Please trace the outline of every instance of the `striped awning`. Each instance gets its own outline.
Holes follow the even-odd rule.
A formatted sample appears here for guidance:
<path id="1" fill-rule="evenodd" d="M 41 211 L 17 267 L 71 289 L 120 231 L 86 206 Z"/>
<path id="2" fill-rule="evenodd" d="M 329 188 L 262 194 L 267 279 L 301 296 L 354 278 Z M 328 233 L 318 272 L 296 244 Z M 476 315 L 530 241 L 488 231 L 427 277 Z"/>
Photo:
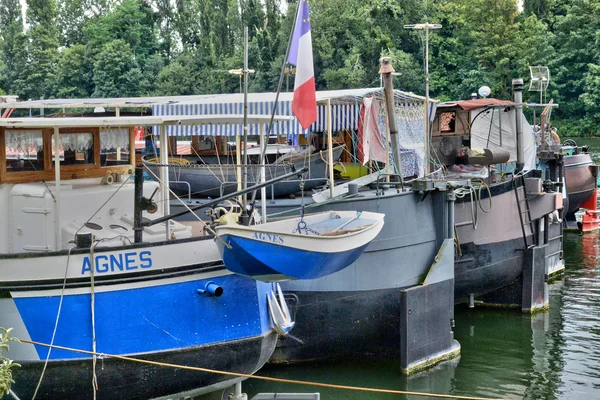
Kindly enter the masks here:
<path id="1" fill-rule="evenodd" d="M 200 115 L 243 115 L 243 103 L 220 103 L 200 104 L 196 103 L 182 104 L 162 104 L 153 106 L 152 113 L 156 116 L 177 116 Z M 198 135 L 211 136 L 234 136 L 243 134 L 242 124 L 221 124 L 217 125 L 208 125 L 166 126 L 167 136 L 194 136 Z M 327 127 L 327 106 L 322 105 L 318 107 L 318 120 L 304 131 L 295 118 L 289 121 L 273 123 L 271 135 L 296 135 L 311 132 L 325 131 Z M 332 130 L 338 131 L 358 128 L 358 119 L 360 112 L 360 104 L 357 100 L 355 104 L 331 105 L 332 119 Z M 274 101 L 267 101 L 263 102 L 248 102 L 248 115 L 260 114 L 265 115 L 271 114 L 274 106 Z M 292 116 L 291 101 L 279 101 L 275 115 L 282 116 Z M 265 134 L 269 127 L 253 124 L 248 127 L 248 135 L 259 135 L 262 129 Z"/>
<path id="2" fill-rule="evenodd" d="M 289 121 L 274 123 L 270 135 L 294 135 L 327 131 L 327 101 L 331 102 L 332 124 L 333 131 L 357 130 L 363 96 L 369 95 L 382 96 L 382 89 L 376 89 L 357 89 L 333 91 L 317 91 L 318 115 L 317 121 L 306 130 L 303 130 L 298 121 L 294 118 Z M 187 102 L 178 102 L 152 105 L 152 112 L 154 116 L 212 115 L 241 115 L 244 111 L 243 95 L 239 94 L 211 96 L 206 98 L 196 98 Z M 166 126 L 167 136 L 180 136 L 185 137 L 201 135 L 206 136 L 234 136 L 243 134 L 242 124 L 230 124 L 187 126 Z M 248 115 L 271 115 L 275 102 L 275 93 L 249 93 L 248 98 Z M 281 93 L 278 102 L 276 115 L 283 116 L 292 116 L 292 101 L 293 93 Z M 416 103 L 423 102 L 422 97 L 398 91 L 395 96 L 397 101 Z M 266 132 L 269 127 L 256 124 L 249 126 L 248 135 L 259 135 L 261 131 Z"/>

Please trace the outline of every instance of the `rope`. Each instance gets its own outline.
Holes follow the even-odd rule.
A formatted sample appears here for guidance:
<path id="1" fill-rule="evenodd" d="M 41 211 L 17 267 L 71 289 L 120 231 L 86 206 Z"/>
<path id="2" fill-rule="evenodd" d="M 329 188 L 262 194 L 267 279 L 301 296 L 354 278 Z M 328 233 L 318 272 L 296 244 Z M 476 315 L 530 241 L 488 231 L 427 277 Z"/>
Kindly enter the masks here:
<path id="1" fill-rule="evenodd" d="M 134 362 L 162 367 L 167 367 L 209 373 L 274 382 L 337 389 L 364 392 L 393 394 L 450 399 L 467 400 L 498 400 L 491 398 L 439 394 L 383 389 L 361 387 L 309 381 L 294 380 L 247 374 L 216 370 L 212 369 L 152 361 L 132 357 L 108 354 L 106 353 L 96 353 L 89 351 L 61 346 L 53 345 L 35 341 L 23 339 L 18 339 L 23 343 L 47 347 L 52 347 L 57 349 L 90 355 L 96 355 L 101 358 L 113 358 L 121 360 Z"/>
<path id="2" fill-rule="evenodd" d="M 48 364 L 57 329 L 61 312 L 64 295 L 68 273 L 68 268 L 70 259 L 71 249 L 73 248 L 69 248 L 67 256 L 67 260 L 66 264 L 64 277 L 61 292 L 57 314 L 51 340 L 45 362 L 37 385 L 31 400 L 35 400 L 37 394 L 43 380 L 44 375 Z"/>
<path id="3" fill-rule="evenodd" d="M 215 233 L 216 232 L 193 211 L 187 204 L 171 190 L 169 186 L 167 186 L 168 191 L 181 203 L 184 207 L 202 223 L 203 223 L 206 230 L 207 230 L 219 240 L 229 249 L 232 249 L 232 246 Z M 164 186 L 164 183 L 149 169 L 147 169 L 150 174 L 156 179 L 159 184 Z M 167 199 L 164 200 L 167 201 Z"/>
<path id="4" fill-rule="evenodd" d="M 92 351 L 96 354 L 96 346 L 97 342 L 96 340 L 95 317 L 95 277 L 94 273 L 95 269 L 94 250 L 96 243 L 92 243 L 90 247 L 90 278 L 91 312 L 92 334 Z M 94 353 L 92 361 L 92 378 L 93 396 L 94 400 L 96 399 L 96 393 L 98 389 L 98 385 L 96 371 L 96 365 L 97 359 Z"/>
<path id="5" fill-rule="evenodd" d="M 83 229 L 86 224 L 90 222 L 101 209 L 116 195 L 119 191 L 129 180 L 132 175 L 130 173 L 123 181 L 116 191 L 113 192 L 109 197 L 94 213 L 77 231 L 74 236 L 76 237 L 79 232 Z"/>
<path id="6" fill-rule="evenodd" d="M 190 161 L 184 158 L 168 157 L 168 161 L 170 165 L 190 165 L 191 163 Z M 160 158 L 153 158 L 145 160 L 149 163 L 151 163 L 155 164 L 160 162 Z"/>

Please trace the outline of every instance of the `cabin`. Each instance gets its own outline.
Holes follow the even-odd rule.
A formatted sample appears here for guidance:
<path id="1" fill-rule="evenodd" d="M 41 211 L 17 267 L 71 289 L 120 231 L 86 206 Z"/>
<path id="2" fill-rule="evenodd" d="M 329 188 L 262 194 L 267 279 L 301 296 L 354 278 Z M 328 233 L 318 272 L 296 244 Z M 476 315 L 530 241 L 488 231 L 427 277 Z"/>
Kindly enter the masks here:
<path id="1" fill-rule="evenodd" d="M 92 233 L 99 242 L 98 246 L 128 245 L 133 243 L 134 184 L 132 178 L 135 162 L 133 121 L 114 117 L 109 119 L 91 118 L 64 118 L 0 119 L 0 202 L 4 205 L 0 210 L 0 219 L 5 221 L 0 230 L 0 253 L 49 252 L 73 248 L 76 233 Z M 191 227 L 169 220 L 169 227 L 164 223 L 144 228 L 144 241 L 149 242 L 192 237 Z M 165 203 L 165 192 L 160 190 L 157 182 L 146 181 L 143 186 L 144 196 L 159 205 Z M 144 212 L 144 217 L 152 219 L 164 215 L 164 209 L 158 206 L 153 213 Z"/>

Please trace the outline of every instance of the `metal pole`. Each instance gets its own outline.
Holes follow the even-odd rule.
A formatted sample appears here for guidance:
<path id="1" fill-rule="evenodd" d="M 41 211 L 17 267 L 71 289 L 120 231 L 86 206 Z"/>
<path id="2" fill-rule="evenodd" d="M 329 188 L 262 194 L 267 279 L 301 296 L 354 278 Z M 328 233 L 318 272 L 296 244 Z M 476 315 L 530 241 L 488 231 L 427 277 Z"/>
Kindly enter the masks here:
<path id="1" fill-rule="evenodd" d="M 381 60 L 381 66 L 379 72 L 382 75 L 384 83 L 384 91 L 386 106 L 388 124 L 389 128 L 392 145 L 393 158 L 400 177 L 401 184 L 403 185 L 402 164 L 401 156 L 399 151 L 398 136 L 398 132 L 394 109 L 394 98 L 393 79 L 392 74 L 394 70 L 390 62 L 390 57 L 383 57 Z"/>
<path id="2" fill-rule="evenodd" d="M 240 149 L 241 147 L 241 139 L 239 135 L 236 135 L 236 165 L 237 163 L 236 171 L 237 189 L 238 191 L 242 190 L 242 180 L 241 159 L 241 153 Z M 240 197 L 239 201 L 243 200 Z"/>
<path id="3" fill-rule="evenodd" d="M 455 219 L 455 211 L 454 206 L 456 197 L 453 189 L 448 189 L 446 196 L 446 201 L 447 201 L 446 205 L 448 209 L 448 224 L 447 239 L 454 239 Z"/>
<path id="4" fill-rule="evenodd" d="M 522 92 L 524 87 L 523 80 L 519 78 L 520 79 L 513 79 L 512 84 L 514 95 L 516 118 L 517 147 L 517 171 L 522 171 L 524 166 L 523 141 L 523 135 L 522 120 L 521 116 L 523 107 L 522 100 Z"/>
<path id="5" fill-rule="evenodd" d="M 246 26 L 244 30 L 244 95 L 243 118 L 243 140 L 244 144 L 243 151 L 244 175 L 243 176 L 243 189 L 247 188 L 248 176 L 248 170 L 247 166 L 248 160 L 247 152 L 248 130 L 247 120 L 248 106 L 247 95 L 248 97 L 248 27 Z M 246 210 L 247 196 L 248 195 L 244 194 L 243 199 L 243 207 L 244 207 L 242 215 L 246 215 Z"/>
<path id="6" fill-rule="evenodd" d="M 426 94 L 425 107 L 425 124 L 424 122 L 425 138 L 424 142 L 425 148 L 425 162 L 424 169 L 425 173 L 429 173 L 430 143 L 429 135 L 430 133 L 429 107 L 430 102 L 429 93 L 429 73 L 428 68 L 429 50 L 428 46 L 429 36 L 429 29 L 439 29 L 443 27 L 438 24 L 431 24 L 427 22 L 422 24 L 416 24 L 404 25 L 404 29 L 410 29 L 425 30 L 425 90 Z"/>
<path id="7" fill-rule="evenodd" d="M 304 167 L 299 170 L 285 174 L 264 182 L 236 192 L 226 195 L 191 208 L 187 210 L 147 221 L 142 223 L 142 226 L 152 226 L 165 221 L 176 218 L 201 209 L 211 207 L 229 199 L 260 189 L 260 188 L 269 186 L 291 177 L 299 175 L 308 171 L 308 167 Z"/>
<path id="8" fill-rule="evenodd" d="M 266 176 L 265 166 L 264 159 L 264 154 L 266 146 L 264 146 L 265 142 L 266 128 L 264 124 L 261 125 L 260 135 L 261 157 L 262 163 L 261 161 L 260 178 L 260 182 L 261 184 L 265 182 Z M 266 192 L 266 187 L 261 187 L 261 206 L 262 222 L 267 224 L 267 218 L 266 203 L 267 199 Z"/>
<path id="9" fill-rule="evenodd" d="M 328 149 L 328 165 L 330 184 L 330 198 L 334 198 L 334 176 L 332 142 L 332 127 L 331 104 L 331 99 L 327 99 L 327 127 Z"/>
<path id="10" fill-rule="evenodd" d="M 143 239 L 142 214 L 142 208 L 141 203 L 143 195 L 143 171 L 142 167 L 135 167 L 134 184 L 134 228 L 133 226 L 134 234 L 134 243 L 141 243 Z"/>
<path id="11" fill-rule="evenodd" d="M 426 94 L 425 107 L 425 134 L 424 143 L 425 151 L 424 170 L 425 174 L 429 174 L 429 151 L 430 153 L 429 144 L 429 79 L 428 64 L 429 52 L 428 48 L 429 32 L 429 24 L 430 23 L 426 22 L 425 33 L 426 38 L 425 43 L 425 90 Z"/>
<path id="12" fill-rule="evenodd" d="M 168 142 L 165 125 L 159 125 L 160 151 L 160 161 L 161 165 L 160 169 L 161 191 L 161 197 L 163 208 L 163 215 L 166 216 L 170 214 L 169 189 L 168 187 L 169 183 L 168 152 Z M 166 240 L 170 240 L 170 226 L 168 222 L 166 225 Z"/>
<path id="13" fill-rule="evenodd" d="M 56 212 L 55 212 L 57 224 L 56 225 L 56 251 L 61 250 L 62 246 L 61 229 L 61 224 L 57 222 L 61 221 L 60 216 L 61 199 L 60 184 L 61 175 L 60 172 L 60 145 L 59 128 L 54 126 L 54 153 L 55 161 L 54 159 L 55 175 L 55 184 Z"/>
<path id="14" fill-rule="evenodd" d="M 289 57 L 293 34 L 295 30 L 297 17 L 300 10 L 300 4 L 298 3 L 296 14 L 294 17 L 287 48 L 285 56 L 282 65 L 279 79 L 276 94 L 269 124 L 267 132 L 267 136 L 271 136 L 273 126 L 273 122 L 275 115 L 277 109 L 278 101 L 285 72 L 285 68 L 287 61 Z"/>

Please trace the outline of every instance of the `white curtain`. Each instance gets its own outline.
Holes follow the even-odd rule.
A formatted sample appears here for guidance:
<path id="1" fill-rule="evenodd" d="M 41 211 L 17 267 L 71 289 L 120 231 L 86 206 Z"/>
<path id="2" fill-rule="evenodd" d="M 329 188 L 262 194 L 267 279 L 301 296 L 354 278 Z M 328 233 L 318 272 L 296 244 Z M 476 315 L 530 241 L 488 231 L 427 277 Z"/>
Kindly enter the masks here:
<path id="1" fill-rule="evenodd" d="M 101 149 L 114 149 L 116 148 L 129 149 L 129 130 L 124 128 L 117 128 L 113 129 L 100 129 L 100 143 Z"/>
<path id="2" fill-rule="evenodd" d="M 13 151 L 17 151 L 25 153 L 37 152 L 43 150 L 43 133 L 39 130 L 5 130 L 5 146 L 7 150 Z"/>
<path id="3" fill-rule="evenodd" d="M 93 135 L 90 133 L 71 133 L 67 134 L 60 134 L 59 137 L 61 145 L 60 146 L 62 151 L 77 151 L 81 152 L 89 150 L 93 147 Z M 54 146 L 54 134 L 52 137 L 52 143 Z"/>

